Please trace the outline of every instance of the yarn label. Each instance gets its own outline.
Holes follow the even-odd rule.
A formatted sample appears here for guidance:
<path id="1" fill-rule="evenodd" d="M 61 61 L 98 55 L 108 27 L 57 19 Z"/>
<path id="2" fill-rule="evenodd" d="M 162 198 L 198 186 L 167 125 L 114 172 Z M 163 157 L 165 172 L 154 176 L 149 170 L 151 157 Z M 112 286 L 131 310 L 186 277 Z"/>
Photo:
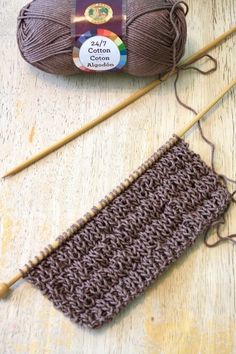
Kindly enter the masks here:
<path id="1" fill-rule="evenodd" d="M 125 45 L 122 39 L 125 34 L 126 17 L 125 14 L 125 6 L 126 0 L 110 0 L 105 3 L 91 3 L 91 0 L 75 0 L 74 5 L 72 19 L 72 35 L 74 40 L 73 55 L 73 60 L 75 64 L 81 71 L 88 72 L 95 72 L 118 71 L 123 69 L 127 62 L 127 53 Z"/>

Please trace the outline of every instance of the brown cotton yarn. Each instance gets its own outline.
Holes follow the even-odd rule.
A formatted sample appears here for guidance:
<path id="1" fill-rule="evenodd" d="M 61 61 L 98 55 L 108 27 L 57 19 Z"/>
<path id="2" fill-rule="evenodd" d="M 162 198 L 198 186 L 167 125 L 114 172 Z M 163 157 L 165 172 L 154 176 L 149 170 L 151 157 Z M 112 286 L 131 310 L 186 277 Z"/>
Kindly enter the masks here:
<path id="1" fill-rule="evenodd" d="M 176 0 L 127 0 L 127 9 L 126 34 L 124 39 L 128 52 L 128 63 L 125 69 L 127 73 L 137 76 L 147 76 L 164 74 L 172 69 L 175 64 L 179 62 L 184 53 L 187 34 L 187 29 L 185 15 L 185 9 L 181 3 L 177 3 L 171 16 L 171 11 Z M 71 36 L 71 26 L 70 22 L 71 10 L 70 0 L 34 0 L 21 9 L 18 19 L 17 38 L 20 51 L 23 57 L 27 62 L 44 71 L 53 74 L 74 75 L 82 72 L 74 64 L 72 58 L 72 50 L 73 42 Z"/>
<path id="2" fill-rule="evenodd" d="M 192 246 L 200 235 L 205 234 L 207 230 L 221 219 L 228 208 L 232 198 L 226 187 L 222 183 L 222 178 L 218 175 L 201 160 L 200 156 L 191 151 L 184 141 L 174 135 L 168 142 L 107 196 L 96 206 L 66 232 L 59 237 L 62 243 L 60 247 L 50 254 L 50 246 L 42 253 L 48 255 L 41 263 L 35 266 L 32 262 L 26 266 L 27 272 L 21 271 L 28 281 L 35 285 L 60 310 L 73 321 L 83 326 L 96 329 L 111 320 L 125 307 L 133 300 L 139 296 L 164 272 Z"/>

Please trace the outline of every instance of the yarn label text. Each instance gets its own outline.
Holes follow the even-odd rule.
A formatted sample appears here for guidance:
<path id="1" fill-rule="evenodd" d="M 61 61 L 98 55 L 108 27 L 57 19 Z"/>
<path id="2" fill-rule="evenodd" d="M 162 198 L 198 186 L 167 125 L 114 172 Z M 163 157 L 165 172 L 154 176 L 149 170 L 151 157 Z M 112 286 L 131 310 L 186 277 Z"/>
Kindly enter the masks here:
<path id="1" fill-rule="evenodd" d="M 71 33 L 74 40 L 73 55 L 74 64 L 82 71 L 89 72 L 119 71 L 123 69 L 127 62 L 127 51 L 123 39 L 126 34 L 126 0 L 108 0 L 104 3 L 102 2 L 94 3 L 89 0 L 72 0 Z"/>
<path id="2" fill-rule="evenodd" d="M 80 60 L 83 66 L 88 69 L 96 71 L 104 71 L 116 68 L 120 61 L 120 53 L 118 48 L 112 40 L 108 38 L 100 36 L 96 36 L 91 38 L 84 42 L 80 49 Z"/>
<path id="3" fill-rule="evenodd" d="M 127 54 L 125 46 L 122 40 L 114 33 L 107 30 L 102 30 L 100 29 L 92 33 L 90 32 L 83 33 L 76 41 L 73 51 L 73 59 L 76 66 L 80 68 L 80 70 L 88 72 L 99 71 L 97 72 L 110 71 L 116 71 L 121 69 L 125 66 L 127 59 Z"/>

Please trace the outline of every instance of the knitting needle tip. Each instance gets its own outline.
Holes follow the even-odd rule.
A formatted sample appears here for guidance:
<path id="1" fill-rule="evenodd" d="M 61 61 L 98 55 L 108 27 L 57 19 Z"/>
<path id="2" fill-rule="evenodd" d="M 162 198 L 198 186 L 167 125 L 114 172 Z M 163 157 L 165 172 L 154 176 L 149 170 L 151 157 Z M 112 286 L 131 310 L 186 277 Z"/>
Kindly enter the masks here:
<path id="1" fill-rule="evenodd" d="M 4 179 L 13 175 L 12 173 L 7 172 L 7 173 L 0 178 Z"/>
<path id="2" fill-rule="evenodd" d="M 6 172 L 1 178 L 3 179 L 14 175 L 18 172 L 19 172 L 24 168 L 26 167 L 21 168 L 23 167 L 20 166 L 18 166 Z M 22 165 L 25 166 L 25 165 L 26 164 Z"/>

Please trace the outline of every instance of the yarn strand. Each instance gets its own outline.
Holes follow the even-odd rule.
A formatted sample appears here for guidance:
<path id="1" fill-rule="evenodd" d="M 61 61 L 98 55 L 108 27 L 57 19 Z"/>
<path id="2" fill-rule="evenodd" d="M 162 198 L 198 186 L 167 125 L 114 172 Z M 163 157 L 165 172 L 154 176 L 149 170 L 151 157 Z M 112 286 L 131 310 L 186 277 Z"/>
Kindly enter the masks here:
<path id="1" fill-rule="evenodd" d="M 231 234 L 226 236 L 222 236 L 220 231 L 220 227 L 226 223 L 224 215 L 221 220 L 212 225 L 207 230 L 204 235 L 204 242 L 207 247 L 212 248 L 217 246 L 223 242 L 230 241 L 236 244 L 236 240 L 233 238 L 236 238 L 236 234 Z M 214 63 L 213 67 L 206 71 L 204 71 L 194 66 L 184 66 L 177 68 L 176 77 L 174 83 L 175 95 L 177 100 L 179 104 L 196 115 L 198 114 L 196 110 L 182 101 L 178 93 L 177 85 L 179 78 L 181 70 L 194 70 L 204 75 L 207 75 L 217 70 L 217 60 L 208 54 L 196 60 L 198 61 L 204 57 L 208 57 Z M 203 131 L 200 120 L 197 123 L 200 134 L 202 139 L 210 146 L 211 152 L 211 168 L 215 173 L 215 156 L 216 148 L 215 144 L 206 137 Z M 210 229 L 215 226 L 216 228 L 216 232 L 218 240 L 213 243 L 208 242 L 209 233 Z M 224 185 L 231 183 L 236 184 L 236 180 L 234 180 L 224 175 L 220 174 L 222 180 Z M 231 195 L 231 202 L 236 203 L 235 197 L 236 193 L 236 188 Z"/>
<path id="2" fill-rule="evenodd" d="M 175 31 L 176 35 L 176 36 L 173 43 L 173 57 L 172 55 L 173 65 L 171 72 L 170 70 L 170 75 L 172 75 L 176 69 L 177 64 L 176 59 L 177 45 L 180 35 L 179 29 L 175 23 L 174 18 L 174 11 L 175 11 L 177 6 L 181 4 L 183 4 L 186 8 L 185 15 L 186 17 L 189 11 L 189 7 L 185 1 L 179 0 L 173 6 L 170 12 L 170 21 Z"/>

